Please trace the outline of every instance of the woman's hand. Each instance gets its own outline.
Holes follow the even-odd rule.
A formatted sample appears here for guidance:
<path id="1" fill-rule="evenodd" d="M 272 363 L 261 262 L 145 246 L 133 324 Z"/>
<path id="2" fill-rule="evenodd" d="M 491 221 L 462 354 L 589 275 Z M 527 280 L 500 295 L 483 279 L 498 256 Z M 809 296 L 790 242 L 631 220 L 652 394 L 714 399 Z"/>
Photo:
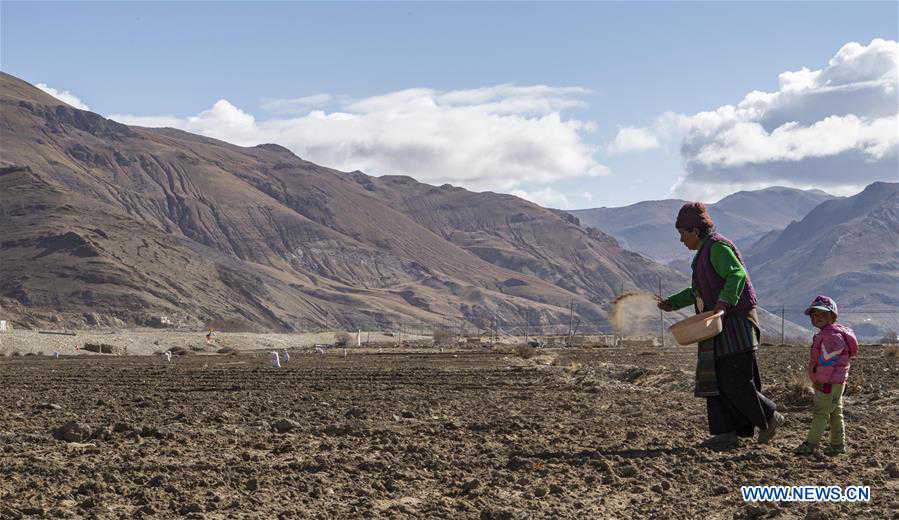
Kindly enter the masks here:
<path id="1" fill-rule="evenodd" d="M 664 300 L 657 296 L 656 297 L 657 307 L 661 310 L 668 312 L 672 311 L 673 307 L 668 300 Z"/>
<path id="2" fill-rule="evenodd" d="M 727 303 L 724 302 L 719 300 L 713 310 L 716 313 L 720 311 L 724 313 L 726 313 L 728 307 Z"/>

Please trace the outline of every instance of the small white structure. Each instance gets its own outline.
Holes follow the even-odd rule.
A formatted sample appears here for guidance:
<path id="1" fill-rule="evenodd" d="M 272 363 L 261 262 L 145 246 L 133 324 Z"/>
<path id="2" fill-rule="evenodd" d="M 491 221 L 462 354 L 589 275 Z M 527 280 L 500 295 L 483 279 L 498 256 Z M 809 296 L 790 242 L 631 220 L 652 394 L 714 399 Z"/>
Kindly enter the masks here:
<path id="1" fill-rule="evenodd" d="M 170 328 L 175 326 L 174 322 L 167 316 L 163 316 L 151 316 L 148 322 L 148 325 L 155 328 Z"/>
<path id="2" fill-rule="evenodd" d="M 616 334 L 600 334 L 594 337 L 596 338 L 591 337 L 592 340 L 597 344 L 601 346 L 612 347 L 618 347 L 620 339 Z"/>
<path id="3" fill-rule="evenodd" d="M 164 354 L 164 358 L 165 357 L 167 362 L 170 363 L 171 363 L 172 357 L 172 355 L 170 351 L 166 351 Z"/>
<path id="4" fill-rule="evenodd" d="M 11 326 L 7 320 L 0 320 L 0 333 L 4 333 L 12 331 L 11 330 Z"/>

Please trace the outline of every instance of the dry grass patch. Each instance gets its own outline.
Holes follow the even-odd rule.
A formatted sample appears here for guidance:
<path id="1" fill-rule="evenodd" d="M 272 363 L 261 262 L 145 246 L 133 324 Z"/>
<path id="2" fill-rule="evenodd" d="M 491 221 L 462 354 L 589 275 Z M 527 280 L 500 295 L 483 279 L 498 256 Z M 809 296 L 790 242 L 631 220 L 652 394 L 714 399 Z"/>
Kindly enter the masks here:
<path id="1" fill-rule="evenodd" d="M 516 346 L 514 351 L 515 355 L 523 359 L 530 359 L 536 355 L 536 350 L 535 348 L 525 344 L 521 344 Z"/>
<path id="2" fill-rule="evenodd" d="M 807 376 L 804 372 L 793 372 L 785 383 L 784 403 L 788 405 L 803 407 L 811 405 L 814 401 L 815 392 Z"/>
<path id="3" fill-rule="evenodd" d="M 884 357 L 892 361 L 896 361 L 899 357 L 899 344 L 892 344 L 894 345 L 889 345 L 884 348 Z"/>
<path id="4" fill-rule="evenodd" d="M 433 341 L 435 346 L 448 346 L 454 343 L 455 337 L 449 330 L 443 329 L 438 329 L 433 331 Z"/>
<path id="5" fill-rule="evenodd" d="M 532 362 L 539 365 L 551 366 L 555 366 L 558 356 L 554 354 L 545 353 L 547 354 L 536 355 L 529 359 Z"/>
<path id="6" fill-rule="evenodd" d="M 579 362 L 573 361 L 568 365 L 563 368 L 567 373 L 573 375 L 579 373 L 583 369 L 583 365 Z"/>

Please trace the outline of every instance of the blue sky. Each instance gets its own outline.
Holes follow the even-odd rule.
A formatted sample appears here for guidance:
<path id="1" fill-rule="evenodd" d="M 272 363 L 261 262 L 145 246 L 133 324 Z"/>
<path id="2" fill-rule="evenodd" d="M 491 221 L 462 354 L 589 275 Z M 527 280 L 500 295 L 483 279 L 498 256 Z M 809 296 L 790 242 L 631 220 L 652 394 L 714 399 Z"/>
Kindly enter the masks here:
<path id="1" fill-rule="evenodd" d="M 76 96 L 91 110 L 133 124 L 177 126 L 241 144 L 277 139 L 305 158 L 342 169 L 358 168 L 371 174 L 404 173 L 425 181 L 515 193 L 545 204 L 571 208 L 618 205 L 675 195 L 711 200 L 736 189 L 783 184 L 847 193 L 858 188 L 856 176 L 830 169 L 820 161 L 844 164 L 848 155 L 858 156 L 864 182 L 886 176 L 895 162 L 895 143 L 883 130 L 895 127 L 895 113 L 815 110 L 815 118 L 789 112 L 802 128 L 777 133 L 764 114 L 740 116 L 711 129 L 698 123 L 697 114 L 740 103 L 751 91 L 779 92 L 778 76 L 787 71 L 822 70 L 848 43 L 857 42 L 862 50 L 844 53 L 852 73 L 846 89 L 873 81 L 867 62 L 877 61 L 878 104 L 895 97 L 895 58 L 890 66 L 891 45 L 871 45 L 876 38 L 895 43 L 899 16 L 896 3 L 593 3 L 564 4 L 386 3 L 2 3 L 2 69 L 27 81 Z M 826 132 L 846 132 L 846 124 L 863 136 L 834 150 L 813 150 L 785 159 L 780 147 L 794 151 Z M 813 79 L 794 82 L 807 94 L 803 106 L 833 85 Z M 766 115 L 794 96 L 785 94 L 765 107 Z M 763 127 L 764 144 L 750 134 Z M 882 165 L 868 169 L 873 153 Z M 618 134 L 625 126 L 640 132 Z M 618 135 L 624 147 L 611 146 Z"/>

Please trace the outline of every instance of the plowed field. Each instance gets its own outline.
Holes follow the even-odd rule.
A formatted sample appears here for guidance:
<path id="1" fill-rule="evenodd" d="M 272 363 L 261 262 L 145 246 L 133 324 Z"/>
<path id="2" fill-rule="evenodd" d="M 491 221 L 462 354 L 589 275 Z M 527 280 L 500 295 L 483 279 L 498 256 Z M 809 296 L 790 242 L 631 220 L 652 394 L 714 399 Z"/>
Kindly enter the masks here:
<path id="1" fill-rule="evenodd" d="M 865 347 L 854 362 L 846 405 L 849 454 L 838 457 L 792 455 L 811 421 L 808 403 L 788 381 L 803 363 L 806 348 L 766 348 L 760 355 L 765 391 L 781 406 L 788 421 L 770 446 L 701 447 L 706 434 L 704 401 L 691 397 L 694 351 L 686 347 L 648 350 L 598 349 L 548 351 L 526 360 L 511 352 L 474 351 L 350 353 L 296 354 L 279 370 L 263 354 L 183 356 L 169 364 L 150 356 L 11 357 L 0 360 L 0 518 L 134 517 L 261 518 L 455 517 L 466 518 L 636 517 L 679 518 L 899 518 L 899 453 L 896 449 L 899 421 L 899 365 L 879 347 Z M 738 487 L 748 484 L 827 484 L 872 486 L 869 503 L 813 504 L 745 504 Z M 65 432 L 55 430 L 75 420 Z"/>

